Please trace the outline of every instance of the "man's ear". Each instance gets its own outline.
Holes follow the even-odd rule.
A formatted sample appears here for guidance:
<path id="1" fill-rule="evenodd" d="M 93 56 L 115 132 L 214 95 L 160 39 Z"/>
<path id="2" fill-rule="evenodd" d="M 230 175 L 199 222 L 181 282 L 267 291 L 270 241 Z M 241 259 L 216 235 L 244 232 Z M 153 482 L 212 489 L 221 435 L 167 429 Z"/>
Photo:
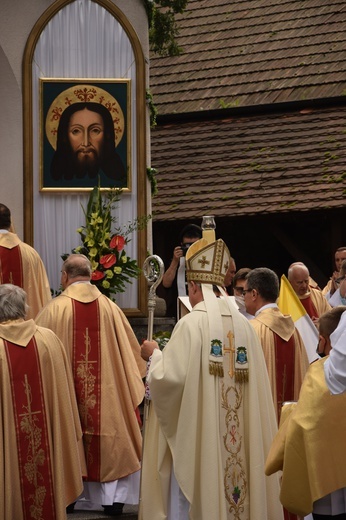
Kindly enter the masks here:
<path id="1" fill-rule="evenodd" d="M 197 284 L 193 281 L 190 282 L 191 286 L 191 287 L 193 294 L 195 294 L 197 289 Z"/>
<path id="2" fill-rule="evenodd" d="M 331 348 L 331 346 L 329 338 L 326 338 L 320 334 L 319 333 L 319 337 L 318 352 L 320 354 L 329 355 Z"/>
<path id="3" fill-rule="evenodd" d="M 320 334 L 319 336 L 319 340 L 320 344 L 323 348 L 322 352 L 323 352 L 327 343 L 327 341 L 325 337 Z"/>
<path id="4" fill-rule="evenodd" d="M 332 346 L 331 344 L 330 337 L 326 338 L 325 339 L 325 345 L 323 346 L 323 350 L 327 356 L 328 354 L 329 356 L 331 349 L 332 351 Z"/>
<path id="5" fill-rule="evenodd" d="M 259 296 L 259 294 L 257 290 L 255 289 L 254 288 L 251 292 L 251 297 L 253 301 L 256 301 Z"/>

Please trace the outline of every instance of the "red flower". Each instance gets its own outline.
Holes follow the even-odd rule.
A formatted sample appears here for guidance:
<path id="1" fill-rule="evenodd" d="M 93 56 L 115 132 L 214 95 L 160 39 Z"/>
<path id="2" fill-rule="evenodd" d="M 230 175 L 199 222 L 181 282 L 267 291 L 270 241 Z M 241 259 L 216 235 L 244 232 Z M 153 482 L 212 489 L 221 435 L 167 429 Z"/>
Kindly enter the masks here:
<path id="1" fill-rule="evenodd" d="M 93 281 L 97 281 L 102 279 L 105 276 L 104 273 L 98 270 L 96 270 L 92 272 L 91 278 Z"/>
<path id="2" fill-rule="evenodd" d="M 102 266 L 106 269 L 108 269 L 113 266 L 116 262 L 116 258 L 115 254 L 109 254 L 102 256 L 99 261 Z"/>
<path id="3" fill-rule="evenodd" d="M 116 249 L 120 252 L 124 247 L 125 243 L 125 241 L 124 237 L 119 235 L 114 235 L 116 236 L 113 236 L 110 242 L 110 248 L 112 249 Z"/>

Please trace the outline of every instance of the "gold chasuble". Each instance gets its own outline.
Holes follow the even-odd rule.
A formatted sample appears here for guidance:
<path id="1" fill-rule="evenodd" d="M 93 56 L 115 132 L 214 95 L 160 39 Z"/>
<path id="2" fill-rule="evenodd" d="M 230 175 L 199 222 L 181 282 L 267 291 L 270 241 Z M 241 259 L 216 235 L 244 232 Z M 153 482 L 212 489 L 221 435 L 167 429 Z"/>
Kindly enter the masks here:
<path id="1" fill-rule="evenodd" d="M 335 395 L 331 394 L 326 384 L 323 366 L 327 357 L 312 363 L 306 375 L 301 390 L 298 403 L 283 408 L 282 419 L 278 433 L 273 442 L 266 464 L 266 474 L 269 475 L 282 470 L 282 483 L 280 499 L 284 507 L 289 511 L 303 517 L 312 512 L 314 502 L 336 490 L 346 487 L 346 445 L 345 441 L 346 421 L 346 393 Z M 330 432 L 333 432 L 332 443 Z"/>
<path id="2" fill-rule="evenodd" d="M 84 448 L 87 465 L 87 480 L 95 482 L 109 482 L 128 476 L 140 469 L 142 437 L 135 411 L 144 398 L 144 387 L 142 379 L 145 375 L 146 363 L 140 358 L 140 347 L 129 323 L 122 311 L 95 287 L 89 283 L 77 283 L 69 286 L 42 311 L 37 318 L 37 323 L 52 329 L 61 340 L 64 345 L 71 363 L 73 373 L 80 418 L 82 424 Z"/>
<path id="3" fill-rule="evenodd" d="M 1 434 L 0 453 L 0 519 L 5 520 L 36 520 L 40 519 L 61 520 L 66 519 L 66 506 L 78 498 L 83 489 L 81 463 L 79 456 L 78 443 L 82 436 L 74 392 L 71 372 L 63 346 L 56 336 L 49 330 L 36 326 L 33 320 L 18 320 L 0 324 L 0 430 Z"/>
<path id="4" fill-rule="evenodd" d="M 319 289 L 310 288 L 310 292 L 302 297 L 299 298 L 307 313 L 311 319 L 318 318 L 323 314 L 328 311 L 332 308 L 325 297 Z"/>
<path id="5" fill-rule="evenodd" d="M 37 252 L 29 245 L 21 241 L 16 234 L 10 232 L 6 233 L 0 233 L 0 284 L 10 283 L 18 286 L 24 289 L 27 294 L 27 302 L 29 306 L 27 314 L 27 319 L 35 318 L 38 313 L 51 299 L 50 285 L 47 276 L 45 268 L 41 259 Z"/>
<path id="6" fill-rule="evenodd" d="M 224 332 L 222 363 L 224 369 L 216 374 L 209 374 L 211 347 L 207 312 L 205 302 L 196 304 L 190 313 L 179 320 L 168 343 L 162 352 L 157 349 L 153 352 L 148 378 L 152 400 L 145 431 L 142 478 L 140 520 L 167 520 L 170 497 L 170 480 L 172 471 L 183 494 L 190 504 L 189 520 L 282 520 L 283 512 L 279 499 L 279 479 L 269 480 L 264 476 L 264 463 L 277 428 L 270 387 L 262 351 L 255 333 L 246 319 L 235 309 L 233 317 L 225 300 L 219 298 Z M 247 377 L 236 377 L 237 365 L 247 363 Z"/>
<path id="7" fill-rule="evenodd" d="M 258 336 L 262 347 L 266 363 L 275 407 L 278 421 L 279 421 L 282 402 L 290 400 L 298 400 L 300 390 L 305 374 L 309 367 L 309 363 L 304 345 L 291 317 L 287 315 L 283 315 L 277 307 L 267 307 L 258 313 L 256 317 L 250 321 Z"/>

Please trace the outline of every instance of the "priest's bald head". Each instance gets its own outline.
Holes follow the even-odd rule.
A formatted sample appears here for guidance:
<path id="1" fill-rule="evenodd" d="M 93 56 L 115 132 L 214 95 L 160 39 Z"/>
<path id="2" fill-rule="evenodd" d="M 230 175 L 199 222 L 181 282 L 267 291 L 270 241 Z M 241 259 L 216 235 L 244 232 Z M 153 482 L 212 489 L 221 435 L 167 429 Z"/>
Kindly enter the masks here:
<path id="1" fill-rule="evenodd" d="M 91 278 L 91 274 L 92 270 L 90 261 L 85 255 L 81 254 L 71 254 L 64 262 L 62 267 L 61 276 L 61 284 L 64 289 L 73 283 L 80 281 L 81 282 L 88 282 Z"/>

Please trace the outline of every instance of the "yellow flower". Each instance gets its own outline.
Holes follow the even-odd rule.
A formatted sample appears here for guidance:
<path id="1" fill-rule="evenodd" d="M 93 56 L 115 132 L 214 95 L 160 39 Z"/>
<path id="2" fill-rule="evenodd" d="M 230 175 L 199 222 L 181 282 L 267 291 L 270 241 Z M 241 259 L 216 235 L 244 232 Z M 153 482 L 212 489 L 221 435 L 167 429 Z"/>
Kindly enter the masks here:
<path id="1" fill-rule="evenodd" d="M 114 268 L 114 273 L 116 274 L 120 274 L 122 272 L 122 268 L 117 266 L 115 267 Z"/>
<path id="2" fill-rule="evenodd" d="M 125 255 L 123 255 L 121 259 L 123 263 L 126 263 L 127 261 L 127 256 Z"/>
<path id="3" fill-rule="evenodd" d="M 90 224 L 92 224 L 103 223 L 103 220 L 101 216 L 99 216 L 98 212 L 93 212 L 95 213 L 91 213 Z"/>
<path id="4" fill-rule="evenodd" d="M 108 289 L 110 286 L 110 284 L 107 280 L 103 280 L 102 282 L 102 286 L 106 289 Z"/>
<path id="5" fill-rule="evenodd" d="M 87 242 L 87 246 L 89 247 L 93 247 L 95 244 L 94 240 L 93 239 L 89 239 Z"/>
<path id="6" fill-rule="evenodd" d="M 78 253 L 82 250 L 82 246 L 78 246 L 75 248 L 75 252 Z"/>
<path id="7" fill-rule="evenodd" d="M 83 231 L 83 227 L 81 227 L 76 230 L 76 231 L 81 234 Z"/>
<path id="8" fill-rule="evenodd" d="M 113 270 L 108 269 L 110 270 L 106 270 L 105 273 L 107 279 L 109 279 L 113 278 L 114 274 L 112 271 Z"/>
<path id="9" fill-rule="evenodd" d="M 97 248 L 93 247 L 89 250 L 89 255 L 90 259 L 89 257 L 90 260 L 95 257 L 97 256 L 98 252 Z"/>
<path id="10" fill-rule="evenodd" d="M 90 259 L 92 268 L 92 271 L 95 271 L 97 268 L 99 264 L 98 262 L 93 259 Z"/>

